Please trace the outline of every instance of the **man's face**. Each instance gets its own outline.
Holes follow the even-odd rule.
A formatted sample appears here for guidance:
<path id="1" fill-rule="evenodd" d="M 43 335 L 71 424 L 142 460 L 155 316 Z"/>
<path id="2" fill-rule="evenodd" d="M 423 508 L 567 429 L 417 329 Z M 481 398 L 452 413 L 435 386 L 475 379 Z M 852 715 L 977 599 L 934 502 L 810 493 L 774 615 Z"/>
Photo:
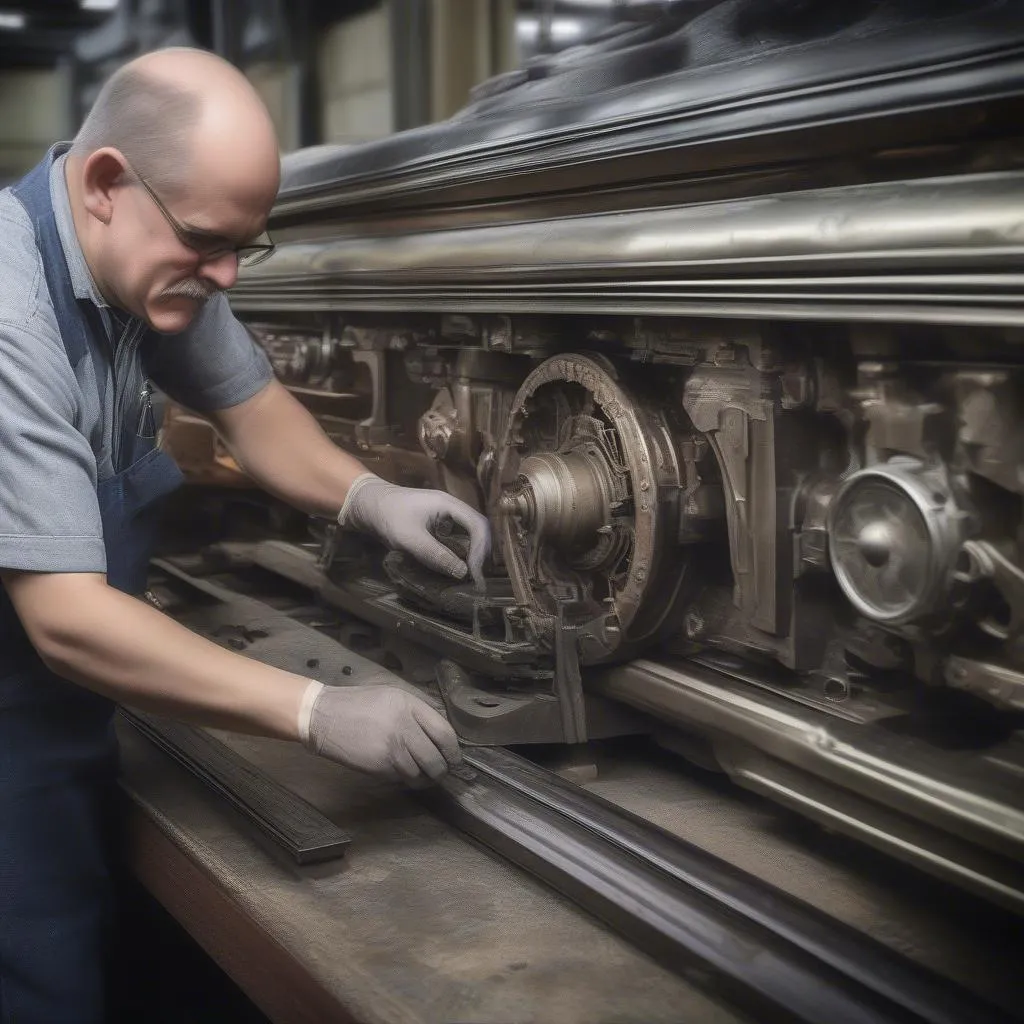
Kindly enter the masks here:
<path id="1" fill-rule="evenodd" d="M 210 187 L 209 183 L 164 198 L 130 172 L 118 192 L 115 211 L 116 230 L 109 232 L 104 274 L 113 302 L 140 317 L 159 333 L 172 334 L 186 329 L 207 299 L 235 284 L 239 267 L 235 248 L 253 241 L 263 232 L 272 200 L 265 194 L 223 183 Z"/>

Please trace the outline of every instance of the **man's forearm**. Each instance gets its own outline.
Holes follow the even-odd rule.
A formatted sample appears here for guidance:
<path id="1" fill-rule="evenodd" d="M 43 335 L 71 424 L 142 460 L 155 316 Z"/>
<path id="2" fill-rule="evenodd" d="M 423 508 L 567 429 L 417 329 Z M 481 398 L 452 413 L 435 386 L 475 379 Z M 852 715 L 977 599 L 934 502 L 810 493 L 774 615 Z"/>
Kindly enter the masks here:
<path id="1" fill-rule="evenodd" d="M 477 586 L 483 586 L 483 565 L 490 546 L 490 531 L 486 516 L 442 490 L 400 487 L 371 476 L 354 488 L 355 479 L 367 472 L 366 467 L 332 443 L 313 418 L 278 381 L 274 381 L 256 395 L 238 406 L 215 413 L 212 420 L 235 457 L 262 487 L 303 510 L 339 520 L 342 526 L 374 535 L 385 545 L 406 552 L 430 569 L 459 578 L 470 572 Z M 437 539 L 437 528 L 448 519 L 470 534 L 469 557 L 465 561 Z"/>
<path id="2" fill-rule="evenodd" d="M 310 680 L 230 652 L 193 633 L 151 607 L 108 586 L 102 576 L 90 574 L 48 574 L 4 573 L 4 584 L 35 647 L 49 667 L 62 676 L 123 703 L 211 726 L 287 739 L 298 739 L 299 709 Z"/>
<path id="3" fill-rule="evenodd" d="M 333 518 L 338 514 L 352 481 L 367 470 L 359 461 L 338 447 L 330 440 L 310 413 L 276 380 L 241 405 L 216 413 L 212 418 L 221 436 L 238 462 L 261 487 L 292 505 L 305 511 Z"/>

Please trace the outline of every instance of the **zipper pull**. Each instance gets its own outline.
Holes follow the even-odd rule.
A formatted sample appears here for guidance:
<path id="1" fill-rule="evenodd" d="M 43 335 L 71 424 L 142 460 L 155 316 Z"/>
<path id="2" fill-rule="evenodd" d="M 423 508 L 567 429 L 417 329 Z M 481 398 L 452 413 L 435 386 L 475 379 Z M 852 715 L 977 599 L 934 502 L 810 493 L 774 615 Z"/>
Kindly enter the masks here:
<path id="1" fill-rule="evenodd" d="M 136 433 L 139 438 L 151 438 L 156 435 L 155 420 L 151 400 L 152 388 L 148 379 L 143 381 L 140 395 L 140 411 Z"/>

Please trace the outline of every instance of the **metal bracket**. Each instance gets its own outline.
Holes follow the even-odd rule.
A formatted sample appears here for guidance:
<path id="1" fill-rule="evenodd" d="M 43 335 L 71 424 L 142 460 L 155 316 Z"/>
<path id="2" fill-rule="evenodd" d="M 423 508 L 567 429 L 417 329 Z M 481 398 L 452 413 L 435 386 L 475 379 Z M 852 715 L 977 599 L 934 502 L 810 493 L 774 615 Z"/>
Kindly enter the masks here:
<path id="1" fill-rule="evenodd" d="M 560 599 L 557 603 L 557 617 L 555 622 L 554 639 L 555 666 L 554 687 L 559 706 L 565 742 L 572 744 L 587 742 L 586 712 L 583 693 L 582 680 L 575 628 L 566 622 L 566 602 Z"/>

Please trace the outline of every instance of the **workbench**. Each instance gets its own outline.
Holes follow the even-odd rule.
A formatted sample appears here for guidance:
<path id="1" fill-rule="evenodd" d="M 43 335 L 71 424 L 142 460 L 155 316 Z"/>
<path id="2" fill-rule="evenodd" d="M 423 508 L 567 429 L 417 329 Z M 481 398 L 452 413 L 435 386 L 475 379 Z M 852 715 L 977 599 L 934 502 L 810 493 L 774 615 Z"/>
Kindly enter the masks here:
<path id="1" fill-rule="evenodd" d="M 127 724 L 121 721 L 122 788 L 127 797 L 125 855 L 130 870 L 270 1019 L 281 1024 L 456 1022 L 487 1024 L 614 1022 L 618 1024 L 730 1024 L 740 1018 L 634 948 L 550 888 L 442 822 L 400 785 L 381 783 L 307 753 L 298 744 L 219 732 L 215 735 L 354 836 L 343 859 L 298 868 L 222 800 Z M 196 631 L 230 646 L 248 656 L 307 675 L 313 660 L 319 679 L 342 681 L 345 666 L 363 661 L 329 637 L 257 601 L 237 597 L 176 616 Z"/>
<path id="2" fill-rule="evenodd" d="M 298 744 L 217 732 L 224 743 L 355 837 L 342 859 L 299 868 L 222 800 L 126 723 L 121 723 L 122 783 L 127 810 L 124 855 L 131 872 L 272 1021 L 287 1024 L 335 1022 L 446 1022 L 450 1024 L 683 1024 L 731 1024 L 743 1018 L 699 986 L 707 979 L 695 971 L 676 973 L 647 957 L 558 893 L 437 818 L 413 791 L 378 782 L 306 753 Z M 1024 1006 L 1024 981 L 1018 968 L 1023 939 L 1015 921 L 841 837 L 828 836 L 712 773 L 680 774 L 677 765 L 644 760 L 606 762 L 587 788 L 861 930 L 891 947 L 1011 1008 Z M 206 600 L 174 615 L 190 628 L 255 659 L 336 683 L 363 660 L 326 634 L 322 609 L 297 607 L 293 593 L 286 613 L 261 601 L 225 594 L 211 582 Z"/>
<path id="3" fill-rule="evenodd" d="M 130 798 L 126 854 L 132 872 L 270 1019 L 281 1024 L 460 1022 L 518 1024 L 528 1021 L 658 1024 L 685 1021 L 724 1024 L 738 1018 L 635 950 L 551 890 L 438 821 L 398 787 L 376 783 L 307 754 L 295 744 L 223 735 L 237 749 L 355 835 L 343 860 L 297 868 L 268 846 L 221 801 L 127 725 L 122 732 L 123 787 Z"/>

